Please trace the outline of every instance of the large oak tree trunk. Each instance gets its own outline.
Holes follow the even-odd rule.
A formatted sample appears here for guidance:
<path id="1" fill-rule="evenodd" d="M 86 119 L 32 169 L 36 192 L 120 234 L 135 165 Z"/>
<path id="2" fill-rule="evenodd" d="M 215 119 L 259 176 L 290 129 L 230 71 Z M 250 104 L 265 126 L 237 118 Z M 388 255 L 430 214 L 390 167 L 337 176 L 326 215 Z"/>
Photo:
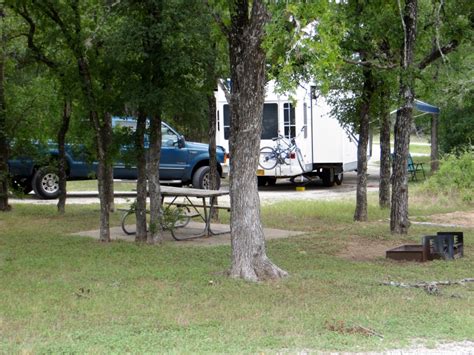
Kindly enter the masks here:
<path id="1" fill-rule="evenodd" d="M 147 185 L 146 162 L 146 156 L 144 144 L 144 140 L 146 128 L 146 114 L 140 109 L 137 116 L 137 126 L 135 134 L 135 147 L 137 167 L 137 196 L 135 213 L 136 215 L 136 233 L 135 242 L 146 242 L 147 238 L 146 211 Z"/>
<path id="2" fill-rule="evenodd" d="M 71 106 L 71 102 L 69 98 L 65 97 L 64 99 L 62 119 L 60 128 L 58 132 L 58 165 L 59 187 L 60 194 L 57 206 L 58 212 L 63 215 L 65 212 L 66 195 L 67 191 L 66 187 L 67 185 L 67 160 L 66 156 L 65 147 L 66 135 L 68 131 L 72 110 Z"/>
<path id="3" fill-rule="evenodd" d="M 150 149 L 149 147 L 150 154 L 148 162 L 148 173 L 150 202 L 150 231 L 148 234 L 148 243 L 152 244 L 156 242 L 161 243 L 163 239 L 162 221 L 161 194 L 159 178 L 159 165 L 161 150 L 161 116 L 158 115 L 152 118 L 150 126 Z"/>
<path id="4" fill-rule="evenodd" d="M 406 0 L 403 12 L 403 25 L 405 33 L 404 49 L 402 55 L 402 68 L 400 78 L 400 95 L 401 107 L 397 113 L 394 136 L 395 140 L 392 182 L 392 197 L 390 227 L 392 233 L 401 234 L 406 234 L 409 228 L 408 209 L 408 179 L 407 164 L 414 103 L 414 88 L 415 84 L 414 65 L 413 66 L 415 49 L 417 22 L 417 0 Z"/>
<path id="5" fill-rule="evenodd" d="M 8 182 L 9 178 L 8 165 L 8 158 L 9 146 L 7 138 L 6 125 L 6 114 L 5 91 L 4 93 L 5 85 L 5 58 L 3 37 L 0 50 L 0 211 L 9 211 L 10 207 L 8 199 Z M 3 8 L 0 8 L 0 14 L 3 18 Z"/>
<path id="6" fill-rule="evenodd" d="M 262 0 L 255 0 L 252 4 L 252 9 L 249 15 L 248 1 L 232 1 L 230 5 L 231 17 L 231 26 L 228 34 L 232 83 L 230 105 L 231 112 L 230 137 L 231 170 L 230 183 L 231 205 L 231 228 L 232 262 L 230 273 L 231 277 L 240 278 L 251 281 L 256 281 L 269 278 L 279 278 L 288 274 L 272 263 L 266 255 L 264 235 L 260 217 L 260 203 L 258 194 L 256 173 L 260 143 L 264 97 L 265 75 L 265 54 L 261 46 L 264 33 L 264 26 L 269 18 L 269 14 Z"/>
<path id="7" fill-rule="evenodd" d="M 371 69 L 365 68 L 363 69 L 364 81 L 361 105 L 360 107 L 359 136 L 357 156 L 358 156 L 357 169 L 357 178 L 356 207 L 354 215 L 354 221 L 368 221 L 367 204 L 367 149 L 369 140 L 370 108 L 374 90 L 373 79 Z"/>
<path id="8" fill-rule="evenodd" d="M 390 208 L 390 186 L 391 160 L 390 155 L 391 151 L 390 142 L 391 132 L 390 122 L 389 101 L 390 96 L 389 93 L 385 91 L 381 93 L 380 128 L 380 173 L 379 196 L 379 206 L 382 208 Z"/>

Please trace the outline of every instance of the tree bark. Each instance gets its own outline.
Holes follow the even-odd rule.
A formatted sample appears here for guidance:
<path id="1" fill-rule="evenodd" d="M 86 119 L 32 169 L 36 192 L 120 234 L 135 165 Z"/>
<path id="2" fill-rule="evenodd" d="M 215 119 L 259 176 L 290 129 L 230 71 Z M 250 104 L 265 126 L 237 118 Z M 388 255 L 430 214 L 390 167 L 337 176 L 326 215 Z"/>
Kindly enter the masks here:
<path id="1" fill-rule="evenodd" d="M 77 59 L 80 78 L 84 95 L 86 100 L 87 106 L 90 110 L 90 120 L 95 132 L 95 140 L 97 152 L 98 164 L 98 185 L 100 205 L 100 235 L 99 240 L 102 242 L 110 242 L 110 231 L 109 227 L 110 219 L 110 188 L 111 164 L 108 155 L 108 142 L 112 132 L 106 132 L 109 127 L 108 123 L 101 124 L 97 108 L 96 98 L 95 98 L 91 76 L 87 60 L 79 54 Z"/>
<path id="2" fill-rule="evenodd" d="M 390 155 L 391 153 L 390 140 L 391 134 L 389 104 L 390 97 L 389 90 L 384 90 L 381 94 L 381 111 L 380 115 L 381 119 L 380 124 L 380 173 L 379 196 L 379 206 L 382 208 L 390 208 L 390 177 L 391 169 L 390 165 L 391 159 Z"/>
<path id="3" fill-rule="evenodd" d="M 147 195 L 147 185 L 146 162 L 146 155 L 144 143 L 144 138 L 146 130 L 146 114 L 139 108 L 137 118 L 137 126 L 135 134 L 135 147 L 137 166 L 137 194 L 135 214 L 136 214 L 136 233 L 135 242 L 147 242 L 147 237 L 146 201 Z"/>
<path id="4" fill-rule="evenodd" d="M 258 194 L 256 173 L 262 126 L 262 116 L 264 100 L 265 72 L 265 53 L 261 46 L 264 35 L 264 26 L 270 17 L 263 0 L 254 0 L 250 14 L 248 1 L 231 1 L 229 6 L 231 13 L 231 26 L 228 34 L 232 85 L 230 105 L 231 112 L 230 137 L 231 171 L 230 181 L 231 211 L 231 228 L 232 262 L 230 273 L 231 277 L 254 281 L 271 278 L 279 278 L 287 275 L 287 272 L 279 268 L 270 261 L 266 255 L 264 235 L 260 217 L 260 203 Z"/>
<path id="5" fill-rule="evenodd" d="M 109 212 L 115 212 L 114 187 L 114 180 L 113 161 L 108 153 L 109 149 L 108 148 L 112 143 L 112 115 L 107 112 L 104 116 L 104 121 L 101 130 L 103 133 L 107 155 L 107 163 L 108 169 L 107 180 L 106 182 L 108 186 L 108 192 L 109 208 Z"/>
<path id="6" fill-rule="evenodd" d="M 162 211 L 161 204 L 162 200 L 160 188 L 159 175 L 159 165 L 161 149 L 161 116 L 157 115 L 151 119 L 150 130 L 150 149 L 149 147 L 150 154 L 148 164 L 148 173 L 150 202 L 150 231 L 148 234 L 147 242 L 151 244 L 156 243 L 154 242 L 162 243 L 163 239 L 162 220 Z"/>
<path id="7" fill-rule="evenodd" d="M 439 116 L 436 114 L 432 114 L 431 117 L 431 150 L 430 154 L 431 158 L 431 173 L 432 173 L 436 172 L 439 168 L 439 153 L 438 132 Z"/>
<path id="8" fill-rule="evenodd" d="M 219 174 L 217 167 L 216 140 L 216 103 L 215 98 L 213 94 L 207 94 L 208 108 L 208 121 L 209 155 L 210 177 L 210 189 L 215 190 L 219 188 L 218 184 Z M 211 215 L 211 219 L 214 221 L 218 221 L 218 209 L 214 209 Z M 213 197 L 214 201 L 210 200 L 217 206 L 217 197 Z"/>
<path id="9" fill-rule="evenodd" d="M 414 66 L 414 58 L 417 24 L 417 0 L 406 0 L 403 12 L 404 42 L 404 49 L 402 55 L 402 65 L 400 77 L 400 94 L 401 108 L 397 113 L 394 136 L 395 140 L 395 144 L 393 164 L 392 187 L 392 195 L 390 228 L 392 233 L 397 234 L 407 234 L 410 223 L 408 217 L 408 177 L 407 166 L 413 110 L 415 93 L 414 92 L 415 83 Z"/>
<path id="10" fill-rule="evenodd" d="M 68 97 L 64 97 L 63 110 L 62 119 L 60 128 L 58 132 L 58 165 L 59 187 L 60 194 L 57 206 L 58 211 L 61 215 L 65 213 L 65 208 L 67 188 L 67 161 L 65 149 L 66 134 L 68 132 L 72 109 L 71 106 L 71 101 Z"/>
<path id="11" fill-rule="evenodd" d="M 111 194 L 111 187 L 110 178 L 113 173 L 111 164 L 109 160 L 107 132 L 106 133 L 103 128 L 97 133 L 98 171 L 98 185 L 100 205 L 100 242 L 110 242 L 110 212 L 111 208 L 110 204 L 111 200 L 110 198 Z M 96 114 L 94 111 L 92 115 Z"/>
<path id="12" fill-rule="evenodd" d="M 357 178 L 356 207 L 354 215 L 354 221 L 368 221 L 367 204 L 367 150 L 369 139 L 370 111 L 374 88 L 372 73 L 370 68 L 363 68 L 364 81 L 360 111 L 359 132 L 359 136 L 357 156 L 358 156 L 357 169 Z"/>
<path id="13" fill-rule="evenodd" d="M 1 37 L 0 60 L 0 211 L 8 211 L 11 209 L 8 198 L 8 182 L 9 178 L 8 163 L 9 145 L 7 136 L 6 117 L 5 87 L 5 35 L 1 32 L 2 38 Z M 1 17 L 3 22 L 3 8 L 0 8 Z"/>

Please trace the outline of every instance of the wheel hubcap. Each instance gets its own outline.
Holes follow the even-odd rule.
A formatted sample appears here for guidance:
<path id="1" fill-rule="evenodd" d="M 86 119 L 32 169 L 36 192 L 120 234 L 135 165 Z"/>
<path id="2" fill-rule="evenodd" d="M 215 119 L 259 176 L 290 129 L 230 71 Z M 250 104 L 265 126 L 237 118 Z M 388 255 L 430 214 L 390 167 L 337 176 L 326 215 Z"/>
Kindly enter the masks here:
<path id="1" fill-rule="evenodd" d="M 209 173 L 204 175 L 202 184 L 204 189 L 209 189 L 210 187 L 210 175 Z"/>
<path id="2" fill-rule="evenodd" d="M 44 175 L 41 181 L 41 186 L 43 190 L 44 191 L 51 194 L 57 192 L 59 189 L 59 178 L 56 174 L 52 173 L 47 173 L 49 174 Z"/>

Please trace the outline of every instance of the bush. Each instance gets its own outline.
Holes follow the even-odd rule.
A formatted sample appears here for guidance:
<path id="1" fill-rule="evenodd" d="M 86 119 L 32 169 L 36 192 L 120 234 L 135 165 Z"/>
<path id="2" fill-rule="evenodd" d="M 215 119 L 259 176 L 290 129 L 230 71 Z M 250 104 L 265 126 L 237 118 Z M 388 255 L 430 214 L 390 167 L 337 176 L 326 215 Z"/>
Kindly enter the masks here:
<path id="1" fill-rule="evenodd" d="M 439 132 L 439 145 L 442 152 L 447 153 L 459 153 L 466 149 L 472 149 L 472 145 L 474 144 L 474 104 L 472 103 L 474 99 L 473 95 L 471 95 L 464 101 L 466 102 L 463 107 L 453 106 L 448 107 L 441 112 Z"/>
<path id="2" fill-rule="evenodd" d="M 464 201 L 470 202 L 473 201 L 474 179 L 474 151 L 468 150 L 458 155 L 448 154 L 441 160 L 440 168 L 426 183 L 425 188 L 430 191 L 435 192 L 442 192 L 447 193 L 452 192 L 459 193 Z"/>

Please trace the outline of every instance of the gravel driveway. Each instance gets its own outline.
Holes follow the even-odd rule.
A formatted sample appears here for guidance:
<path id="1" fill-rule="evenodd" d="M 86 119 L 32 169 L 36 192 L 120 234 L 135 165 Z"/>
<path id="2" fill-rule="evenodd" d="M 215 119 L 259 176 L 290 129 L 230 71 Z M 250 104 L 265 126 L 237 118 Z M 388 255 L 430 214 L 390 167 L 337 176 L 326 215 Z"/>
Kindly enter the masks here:
<path id="1" fill-rule="evenodd" d="M 296 191 L 295 185 L 287 180 L 282 179 L 274 186 L 267 186 L 259 188 L 259 195 L 262 204 L 269 204 L 280 201 L 287 200 L 328 200 L 342 198 L 355 198 L 357 178 L 355 171 L 344 174 L 344 181 L 340 186 L 326 187 L 323 186 L 321 180 L 316 178 L 314 182 L 307 184 L 304 191 Z M 97 191 L 68 192 L 67 204 L 86 204 L 99 203 L 98 195 Z M 15 204 L 19 203 L 52 205 L 57 204 L 57 200 L 41 200 L 36 198 L 34 194 L 30 194 L 21 199 L 15 198 L 10 198 L 10 203 Z M 379 174 L 378 166 L 374 165 L 369 165 L 368 174 L 368 191 L 377 191 Z M 117 192 L 115 202 L 118 204 L 125 204 L 130 203 L 134 200 L 136 193 L 132 191 L 128 192 Z M 223 205 L 229 205 L 229 196 L 219 198 L 219 203 Z M 221 188 L 228 188 L 228 185 Z"/>

